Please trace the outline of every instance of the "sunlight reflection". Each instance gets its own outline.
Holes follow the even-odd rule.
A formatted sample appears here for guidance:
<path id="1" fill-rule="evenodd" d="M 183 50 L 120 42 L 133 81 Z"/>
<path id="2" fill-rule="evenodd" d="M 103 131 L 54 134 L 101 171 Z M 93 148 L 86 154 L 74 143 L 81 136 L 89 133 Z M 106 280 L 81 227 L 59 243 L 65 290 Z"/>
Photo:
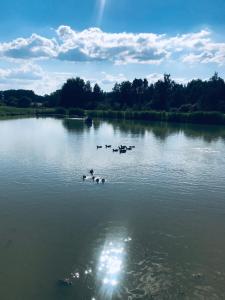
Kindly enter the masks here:
<path id="1" fill-rule="evenodd" d="M 122 277 L 122 273 L 123 273 L 126 254 L 126 243 L 130 242 L 132 238 L 122 238 L 115 240 L 111 240 L 106 242 L 100 254 L 98 265 L 98 276 L 102 284 L 102 293 L 106 296 L 104 297 L 110 298 L 117 287 L 121 283 Z"/>

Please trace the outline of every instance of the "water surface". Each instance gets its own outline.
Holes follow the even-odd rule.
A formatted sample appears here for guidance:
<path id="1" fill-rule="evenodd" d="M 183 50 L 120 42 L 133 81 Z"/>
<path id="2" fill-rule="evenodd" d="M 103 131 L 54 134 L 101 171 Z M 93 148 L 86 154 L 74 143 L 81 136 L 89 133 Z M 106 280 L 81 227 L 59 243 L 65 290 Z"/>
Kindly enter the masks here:
<path id="1" fill-rule="evenodd" d="M 176 299 L 224 299 L 225 289 L 225 127 L 218 127 L 173 125 L 122 121 L 118 122 L 95 121 L 93 127 L 88 127 L 81 120 L 39 119 L 0 120 L 0 299 L 9 300 L 91 300 Z M 115 147 L 122 144 L 137 146 L 126 154 L 113 153 L 110 149 L 96 149 L 96 145 L 111 144 Z M 95 171 L 96 176 L 106 179 L 106 184 L 96 184 L 90 179 L 83 182 L 82 175 L 87 174 L 92 167 Z M 57 280 L 67 278 L 74 284 L 69 287 L 60 286 Z"/>

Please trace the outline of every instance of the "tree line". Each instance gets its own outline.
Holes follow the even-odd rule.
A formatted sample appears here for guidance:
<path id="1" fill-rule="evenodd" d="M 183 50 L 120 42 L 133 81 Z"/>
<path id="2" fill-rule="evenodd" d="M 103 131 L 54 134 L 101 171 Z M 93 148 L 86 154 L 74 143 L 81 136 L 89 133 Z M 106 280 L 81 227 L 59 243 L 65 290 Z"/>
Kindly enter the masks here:
<path id="1" fill-rule="evenodd" d="M 92 87 L 90 81 L 85 81 L 79 77 L 69 79 L 63 84 L 62 88 L 48 95 L 42 96 L 36 95 L 33 91 L 21 90 L 0 91 L 0 103 L 4 105 L 23 107 L 35 106 L 41 103 L 44 107 L 52 107 L 75 108 L 94 110 L 133 110 L 137 111 L 147 110 L 177 112 L 214 111 L 225 113 L 225 81 L 216 73 L 208 80 L 195 79 L 186 84 L 176 83 L 169 74 L 165 74 L 164 78 L 154 83 L 150 83 L 145 79 L 135 79 L 132 81 L 124 81 L 120 83 L 116 83 L 110 92 L 104 92 L 97 83 Z"/>

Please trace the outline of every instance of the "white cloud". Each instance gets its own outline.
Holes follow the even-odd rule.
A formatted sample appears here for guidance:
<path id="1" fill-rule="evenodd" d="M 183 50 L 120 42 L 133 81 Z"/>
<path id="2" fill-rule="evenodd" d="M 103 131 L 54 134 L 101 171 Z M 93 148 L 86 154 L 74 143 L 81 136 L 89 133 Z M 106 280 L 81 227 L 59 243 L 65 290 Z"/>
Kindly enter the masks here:
<path id="1" fill-rule="evenodd" d="M 149 83 L 154 83 L 158 81 L 158 80 L 162 80 L 164 76 L 163 74 L 157 73 L 154 73 L 147 75 L 146 78 L 147 79 Z"/>
<path id="2" fill-rule="evenodd" d="M 152 73 L 144 77 L 148 80 L 149 83 L 155 83 L 159 80 L 163 80 L 164 76 L 164 74 L 160 73 Z M 170 78 L 175 81 L 177 83 L 184 84 L 188 83 L 189 80 L 187 78 L 175 77 Z"/>
<path id="3" fill-rule="evenodd" d="M 55 90 L 61 87 L 61 86 L 65 80 L 72 76 L 72 73 L 54 72 L 47 72 L 43 70 L 40 66 L 31 63 L 27 63 L 18 67 L 4 69 L 0 68 L 0 89 L 6 90 L 7 89 L 30 89 L 35 91 L 36 93 L 41 94 L 50 93 Z"/>
<path id="4" fill-rule="evenodd" d="M 28 59 L 32 58 L 33 59 L 38 58 L 38 59 L 42 58 L 46 58 L 53 57 L 57 56 L 58 50 L 58 44 L 54 39 L 50 39 L 40 36 L 36 34 L 32 34 L 31 37 L 27 38 L 18 38 L 10 42 L 6 43 L 0 43 L 0 56 L 17 59 Z"/>
<path id="5" fill-rule="evenodd" d="M 1 81 L 10 79 L 10 80 L 14 79 L 15 80 L 22 80 L 20 81 L 27 80 L 38 80 L 42 78 L 43 76 L 43 71 L 39 66 L 29 63 L 27 63 L 16 68 L 8 69 L 10 68 L 4 69 L 0 69 L 0 79 Z"/>
<path id="6" fill-rule="evenodd" d="M 70 26 L 61 25 L 56 31 L 57 38 L 48 38 L 33 34 L 28 38 L 19 38 L 7 43 L 0 43 L 0 57 L 12 58 L 18 60 L 52 58 L 64 61 L 79 62 L 106 61 L 115 64 L 128 64 L 132 63 L 141 64 L 160 64 L 165 61 L 172 60 L 180 61 L 184 63 L 208 63 L 225 64 L 225 43 L 214 41 L 212 33 L 206 29 L 199 32 L 180 35 L 170 36 L 164 34 L 146 33 L 108 33 L 103 31 L 98 28 L 89 28 L 82 31 L 74 31 Z"/>
<path id="7" fill-rule="evenodd" d="M 118 64 L 137 63 L 151 63 L 156 64 L 161 62 L 168 55 L 167 51 L 160 47 L 156 40 L 162 36 L 154 34 L 143 34 L 121 33 L 107 33 L 102 31 L 98 28 L 90 28 L 80 32 L 73 31 L 69 26 L 60 26 L 57 30 L 58 38 L 61 43 L 59 49 L 59 59 L 71 60 L 74 61 L 107 61 Z"/>
<path id="8" fill-rule="evenodd" d="M 219 65 L 224 65 L 225 63 L 225 49 L 220 49 L 222 50 L 212 51 L 214 50 L 210 51 L 209 50 L 198 53 L 191 53 L 187 55 L 184 56 L 182 60 L 184 63 L 188 63 L 192 64 L 197 63 L 202 63 L 206 64 L 211 63 L 215 63 Z"/>
<path id="9" fill-rule="evenodd" d="M 104 89 L 109 90 L 117 82 L 121 82 L 132 78 L 128 78 L 122 73 L 116 75 L 116 69 L 129 74 L 129 66 L 115 67 L 111 65 L 146 64 L 144 74 L 149 67 L 156 72 L 146 76 L 149 82 L 155 82 L 163 77 L 162 71 L 167 66 L 168 72 L 176 73 L 176 69 L 185 70 L 190 65 L 195 65 L 198 69 L 200 64 L 217 64 L 218 66 L 225 65 L 225 42 L 219 42 L 214 39 L 213 33 L 208 30 L 204 30 L 197 32 L 171 36 L 165 34 L 145 33 L 111 33 L 105 32 L 97 28 L 89 28 L 82 31 L 73 30 L 71 27 L 62 25 L 58 27 L 53 36 L 49 38 L 35 34 L 27 38 L 20 37 L 14 40 L 7 42 L 0 42 L 0 62 L 10 66 L 9 68 L 0 68 L 0 89 L 23 88 L 28 89 L 32 89 L 39 94 L 49 93 L 60 87 L 67 78 L 75 76 L 80 76 L 86 80 L 90 80 L 92 84 L 99 83 Z M 53 64 L 60 70 L 71 70 L 70 62 L 90 62 L 86 69 L 79 63 L 73 73 L 57 72 L 52 72 L 48 71 L 48 60 L 58 60 L 57 64 Z M 106 72 L 98 73 L 93 67 L 93 74 L 91 62 L 109 62 L 103 66 Z M 174 77 L 173 79 L 178 82 L 185 83 L 189 81 L 184 78 L 180 78 Z M 136 75 L 140 77 L 145 77 L 139 73 L 144 67 L 135 66 L 137 71 Z M 42 64 L 46 70 L 42 69 L 37 63 L 41 60 L 45 60 Z M 174 66 L 174 70 L 168 67 L 172 65 Z M 212 73 L 215 68 L 212 66 Z"/>
<path id="10" fill-rule="evenodd" d="M 100 81 L 99 82 L 100 84 L 107 85 L 112 85 L 116 83 L 116 82 L 120 83 L 118 82 L 126 81 L 127 79 L 125 75 L 123 74 L 119 74 L 116 76 L 111 74 L 105 73 L 107 72 L 102 72 L 102 77 Z"/>

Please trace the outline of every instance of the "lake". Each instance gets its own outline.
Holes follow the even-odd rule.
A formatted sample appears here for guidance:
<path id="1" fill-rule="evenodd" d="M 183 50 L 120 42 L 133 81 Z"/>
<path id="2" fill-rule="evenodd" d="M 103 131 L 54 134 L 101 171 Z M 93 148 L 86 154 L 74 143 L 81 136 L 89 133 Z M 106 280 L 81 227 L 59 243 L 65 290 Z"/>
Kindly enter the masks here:
<path id="1" fill-rule="evenodd" d="M 0 300 L 72 300 L 195 299 L 225 299 L 225 128 L 213 126 L 182 125 L 121 121 L 97 121 L 89 128 L 82 120 L 43 118 L 0 120 Z M 136 147 L 131 151 L 121 154 L 105 148 L 106 143 L 116 147 L 121 144 Z M 88 173 L 93 167 L 96 177 L 107 179 L 105 184 L 93 182 Z M 65 281 L 58 282 L 65 279 L 73 285 L 64 287 Z M 82 175 L 88 175 L 86 181 L 82 180 Z M 103 145 L 102 149 L 97 150 L 96 145 Z"/>

